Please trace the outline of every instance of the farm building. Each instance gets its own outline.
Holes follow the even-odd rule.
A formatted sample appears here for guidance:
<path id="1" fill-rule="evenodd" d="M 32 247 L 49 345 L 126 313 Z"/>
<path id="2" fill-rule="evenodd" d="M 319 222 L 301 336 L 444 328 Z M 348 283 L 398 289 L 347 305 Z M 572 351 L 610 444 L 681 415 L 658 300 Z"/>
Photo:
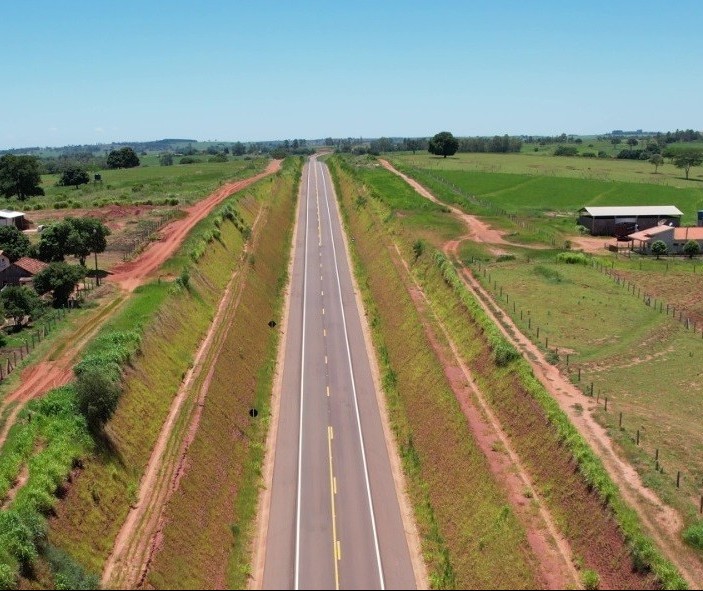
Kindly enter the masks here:
<path id="1" fill-rule="evenodd" d="M 21 212 L 6 210 L 0 210 L 0 225 L 6 225 L 4 226 L 14 225 L 21 230 L 26 230 L 29 226 L 29 221 L 25 218 L 25 214 Z"/>
<path id="2" fill-rule="evenodd" d="M 683 213 L 674 206 L 630 206 L 592 207 L 588 206 L 579 210 L 578 224 L 588 228 L 592 235 L 619 236 L 626 236 L 637 230 L 645 230 L 662 224 L 680 226 L 680 220 Z"/>
<path id="3" fill-rule="evenodd" d="M 662 241 L 666 244 L 668 253 L 673 254 L 682 254 L 684 245 L 691 240 L 696 241 L 703 252 L 703 227 L 673 227 L 666 225 L 662 225 L 648 230 L 643 230 L 630 234 L 629 238 L 633 240 L 633 247 L 644 252 L 649 252 L 653 243 L 658 240 Z"/>
<path id="4" fill-rule="evenodd" d="M 48 266 L 47 263 L 28 257 L 23 257 L 8 266 L 0 270 L 0 288 L 9 285 L 21 285 L 31 282 L 34 276 Z"/>

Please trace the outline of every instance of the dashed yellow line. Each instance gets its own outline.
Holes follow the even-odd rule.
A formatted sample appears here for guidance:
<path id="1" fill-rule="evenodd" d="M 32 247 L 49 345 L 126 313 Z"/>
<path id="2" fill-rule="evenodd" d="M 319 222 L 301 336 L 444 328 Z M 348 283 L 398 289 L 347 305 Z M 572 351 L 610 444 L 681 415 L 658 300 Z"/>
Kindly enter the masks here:
<path id="1" fill-rule="evenodd" d="M 323 336 L 326 337 L 326 329 L 323 329 Z"/>
<path id="2" fill-rule="evenodd" d="M 341 557 L 341 546 L 339 540 L 337 540 L 336 519 L 335 496 L 336 485 L 333 470 L 332 448 L 333 430 L 331 424 L 328 428 L 328 454 L 329 462 L 330 484 L 330 497 L 332 516 L 333 537 L 332 542 L 333 558 L 335 574 L 335 589 L 340 589 L 339 576 L 339 567 L 338 563 Z"/>
<path id="3" fill-rule="evenodd" d="M 325 363 L 327 366 L 328 362 L 328 358 L 326 354 L 325 356 Z"/>
<path id="4" fill-rule="evenodd" d="M 326 388 L 326 394 L 328 398 L 330 395 L 330 389 L 328 385 Z"/>

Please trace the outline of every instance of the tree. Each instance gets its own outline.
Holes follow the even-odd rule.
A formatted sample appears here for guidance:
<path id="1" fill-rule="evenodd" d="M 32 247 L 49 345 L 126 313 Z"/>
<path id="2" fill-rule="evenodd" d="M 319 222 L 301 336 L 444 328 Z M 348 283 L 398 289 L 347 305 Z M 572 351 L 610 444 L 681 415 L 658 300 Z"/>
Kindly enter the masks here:
<path id="1" fill-rule="evenodd" d="M 698 242 L 694 240 L 690 240 L 685 243 L 683 248 L 683 252 L 691 259 L 695 256 L 699 255 L 701 250 L 700 246 Z"/>
<path id="2" fill-rule="evenodd" d="M 24 286 L 6 286 L 0 293 L 0 298 L 5 311 L 5 315 L 14 319 L 16 325 L 21 326 L 25 316 L 34 316 L 42 309 L 43 305 L 36 292 L 31 288 Z"/>
<path id="3" fill-rule="evenodd" d="M 664 163 L 664 159 L 662 155 L 658 153 L 652 155 L 649 159 L 650 163 L 655 166 L 655 174 L 657 173 L 658 169 L 658 167 Z"/>
<path id="4" fill-rule="evenodd" d="M 620 138 L 615 137 L 611 139 L 611 143 L 612 143 L 614 148 L 622 142 L 621 138 Z"/>
<path id="5" fill-rule="evenodd" d="M 53 301 L 54 307 L 60 307 L 66 305 L 70 296 L 78 282 L 85 277 L 86 273 L 85 268 L 79 265 L 73 265 L 63 262 L 53 262 L 46 268 L 38 273 L 34 278 L 34 287 L 39 294 L 43 294 L 51 291 L 53 296 Z"/>
<path id="6" fill-rule="evenodd" d="M 57 186 L 73 186 L 77 187 L 80 185 L 89 183 L 89 176 L 85 168 L 78 166 L 68 166 L 62 173 Z"/>
<path id="7" fill-rule="evenodd" d="M 236 156 L 241 156 L 245 154 L 246 152 L 246 148 L 242 142 L 236 142 L 232 147 L 232 154 Z"/>
<path id="8" fill-rule="evenodd" d="M 102 222 L 93 218 L 77 218 L 67 217 L 62 221 L 51 225 L 44 229 L 41 236 L 38 249 L 38 255 L 40 259 L 49 262 L 63 261 L 66 256 L 74 256 L 79 259 L 80 264 L 84 266 L 87 257 L 91 254 L 96 254 L 96 272 L 97 270 L 97 254 L 105 251 L 107 244 L 106 238 L 112 233 Z"/>
<path id="9" fill-rule="evenodd" d="M 666 254 L 667 250 L 667 244 L 661 240 L 657 240 L 652 244 L 651 249 L 652 254 L 656 255 L 657 261 L 661 255 Z"/>
<path id="10" fill-rule="evenodd" d="M 125 147 L 118 150 L 112 150 L 108 155 L 106 163 L 108 169 L 116 169 L 138 167 L 140 163 L 138 156 L 131 147 Z"/>
<path id="11" fill-rule="evenodd" d="M 10 154 L 5 154 L 0 159 L 0 194 L 6 197 L 17 196 L 18 199 L 22 201 L 31 196 L 44 195 L 44 190 L 40 187 L 41 179 L 39 171 L 39 163 L 36 157 L 30 156 L 17 156 Z"/>
<path id="12" fill-rule="evenodd" d="M 99 432 L 115 412 L 120 396 L 120 386 L 98 368 L 92 368 L 80 373 L 76 381 L 76 389 L 78 408 L 85 417 L 89 427 L 94 432 Z"/>
<path id="13" fill-rule="evenodd" d="M 673 156 L 673 162 L 677 168 L 685 169 L 685 178 L 689 180 L 689 171 L 692 166 L 699 166 L 703 161 L 703 152 L 695 150 L 687 150 L 689 151 L 679 152 Z"/>
<path id="14" fill-rule="evenodd" d="M 435 135 L 429 142 L 428 151 L 433 154 L 437 155 L 441 155 L 445 158 L 449 155 L 453 155 L 457 152 L 459 145 L 458 141 L 449 131 L 444 131 Z"/>
<path id="15" fill-rule="evenodd" d="M 173 164 L 173 154 L 169 152 L 162 154 L 159 159 L 160 165 L 163 166 L 172 166 Z"/>
<path id="16" fill-rule="evenodd" d="M 638 141 L 636 138 L 632 138 L 632 137 L 627 139 L 627 144 L 632 147 L 637 146 L 639 142 Z"/>
<path id="17" fill-rule="evenodd" d="M 0 226 L 0 248 L 10 261 L 14 262 L 20 258 L 29 254 L 31 249 L 31 244 L 29 238 L 19 230 L 15 225 L 10 226 Z"/>

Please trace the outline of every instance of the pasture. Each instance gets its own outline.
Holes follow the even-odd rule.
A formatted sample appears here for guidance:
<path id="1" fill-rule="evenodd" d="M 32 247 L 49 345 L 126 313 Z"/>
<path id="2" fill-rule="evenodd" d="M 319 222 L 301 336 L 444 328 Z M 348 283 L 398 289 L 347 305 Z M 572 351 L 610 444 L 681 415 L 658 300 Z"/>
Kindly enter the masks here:
<path id="1" fill-rule="evenodd" d="M 596 413 L 646 479 L 663 497 L 691 519 L 698 505 L 703 468 L 698 451 L 703 447 L 701 432 L 703 385 L 696 360 L 703 354 L 703 304 L 698 296 L 703 288 L 703 266 L 699 259 L 670 258 L 659 260 L 630 253 L 618 255 L 604 250 L 594 258 L 597 267 L 555 263 L 558 250 L 500 246 L 515 259 L 501 261 L 484 245 L 468 241 L 461 245 L 460 258 L 493 293 L 498 303 L 538 345 L 561 352 L 552 359 L 576 379 L 580 368 L 583 387 L 592 383 L 601 405 Z M 685 182 L 671 165 L 665 165 L 657 183 L 641 182 L 652 175 L 647 162 L 523 155 L 465 154 L 445 159 L 417 154 L 393 159 L 443 201 L 454 203 L 506 231 L 506 238 L 512 243 L 559 246 L 576 235 L 576 210 L 584 205 L 635 205 L 674 204 L 684 212 L 683 224 L 694 223 L 696 210 L 703 209 L 703 185 L 694 180 Z M 602 166 L 608 178 L 588 178 L 594 165 Z M 652 455 L 659 449 L 661 467 L 668 471 L 666 477 L 656 470 Z M 673 484 L 678 471 L 684 474 L 680 490 Z M 604 413 L 602 399 L 609 397 L 610 413 Z M 625 429 L 620 430 L 619 412 L 623 413 Z M 609 269 L 610 276 L 599 272 L 601 265 Z M 658 308 L 642 303 L 647 296 Z M 686 329 L 685 318 L 698 330 Z M 640 433 L 640 446 L 635 445 L 637 429 Z M 567 368 L 565 353 L 569 353 L 570 363 Z"/>

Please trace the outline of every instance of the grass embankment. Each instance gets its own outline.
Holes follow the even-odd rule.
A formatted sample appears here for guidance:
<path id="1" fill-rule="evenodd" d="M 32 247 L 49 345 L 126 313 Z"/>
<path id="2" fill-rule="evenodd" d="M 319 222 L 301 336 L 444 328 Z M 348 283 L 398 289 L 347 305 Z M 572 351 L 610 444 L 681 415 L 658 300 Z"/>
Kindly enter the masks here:
<path id="1" fill-rule="evenodd" d="M 426 254 L 415 263 L 416 272 L 431 299 L 433 307 L 451 329 L 469 364 L 474 368 L 479 385 L 488 396 L 561 527 L 577 555 L 581 568 L 598 572 L 604 585 L 638 587 L 652 584 L 646 576 L 631 573 L 633 565 L 644 571 L 650 568 L 665 587 L 678 587 L 684 584 L 675 569 L 658 554 L 650 540 L 643 536 L 634 512 L 625 506 L 598 459 L 578 434 L 554 401 L 534 377 L 528 365 L 488 319 L 461 282 L 451 264 L 438 252 L 433 263 Z M 405 243 L 406 257 L 411 258 L 409 245 L 416 237 L 405 216 L 384 230 L 396 236 L 401 245 Z M 394 217 L 383 214 L 382 218 L 388 222 Z M 394 199 L 388 196 L 387 205 Z"/>
<path id="2" fill-rule="evenodd" d="M 671 281 L 681 281 L 681 285 L 703 285 L 703 276 L 692 272 L 693 262 L 618 259 L 613 272 L 646 288 L 646 293 L 657 299 L 656 306 L 643 303 L 644 288 L 631 288 L 588 265 L 558 264 L 556 251 L 531 253 L 529 259 L 521 254 L 514 259 L 498 262 L 494 259 L 473 264 L 474 274 L 493 295 L 505 314 L 509 314 L 523 332 L 543 348 L 548 340 L 550 360 L 571 376 L 577 384 L 590 391 L 591 382 L 601 407 L 597 416 L 624 447 L 629 458 L 648 484 L 668 503 L 680 510 L 689 524 L 697 520 L 703 464 L 699 452 L 703 444 L 700 428 L 703 412 L 697 402 L 703 394 L 697 361 L 703 353 L 699 316 L 698 331 L 687 330 L 684 324 L 665 311 L 669 302 L 659 304 L 662 294 L 672 295 Z M 655 459 L 656 449 L 660 466 L 665 468 L 666 474 L 659 473 Z M 682 473 L 679 490 L 675 485 L 677 471 Z M 675 301 L 678 309 L 682 298 L 690 297 L 684 292 Z M 607 414 L 602 405 L 607 395 L 609 404 Z M 619 412 L 623 414 L 622 430 L 619 425 Z"/>
<path id="3" fill-rule="evenodd" d="M 166 522 L 160 547 L 153 560 L 146 583 L 157 588 L 246 588 L 250 569 L 250 545 L 261 477 L 260 473 L 270 411 L 269 407 L 279 334 L 268 326 L 269 319 L 279 319 L 282 302 L 301 167 L 299 160 L 296 166 L 290 165 L 270 183 L 265 183 L 261 189 L 269 193 L 265 223 L 249 257 L 247 277 L 234 319 L 214 368 L 197 434 L 188 451 L 187 470 L 166 510 Z M 250 409 L 258 410 L 258 418 L 252 418 L 249 414 Z"/>
<path id="4" fill-rule="evenodd" d="M 422 539 L 423 550 L 433 588 L 532 588 L 536 585 L 535 562 L 525 538 L 525 533 L 508 503 L 504 491 L 493 479 L 485 457 L 481 453 L 468 430 L 464 416 L 424 333 L 415 308 L 388 249 L 386 229 L 377 212 L 380 204 L 350 173 L 343 161 L 333 158 L 329 161 L 349 235 L 353 238 L 354 265 L 372 330 L 393 429 L 398 443 Z M 424 212 L 424 199 L 416 195 L 407 197 Z"/>
<path id="5" fill-rule="evenodd" d="M 96 452 L 86 459 L 81 475 L 69 488 L 65 498 L 56 509 L 56 517 L 51 521 L 50 540 L 93 572 L 100 572 L 122 522 L 137 491 L 139 481 L 173 397 L 192 361 L 193 353 L 209 325 L 223 291 L 233 271 L 242 261 L 241 254 L 249 228 L 260 206 L 256 189 L 250 188 L 246 194 L 237 194 L 227 200 L 220 208 L 197 225 L 174 258 L 165 264 L 162 271 L 179 277 L 173 282 L 157 281 L 137 289 L 125 309 L 102 328 L 101 335 L 129 331 L 142 333 L 140 353 L 124 371 L 124 389 L 117 411 L 106 429 L 106 438 L 98 444 Z M 88 348 L 88 354 L 94 353 L 94 345 Z"/>

